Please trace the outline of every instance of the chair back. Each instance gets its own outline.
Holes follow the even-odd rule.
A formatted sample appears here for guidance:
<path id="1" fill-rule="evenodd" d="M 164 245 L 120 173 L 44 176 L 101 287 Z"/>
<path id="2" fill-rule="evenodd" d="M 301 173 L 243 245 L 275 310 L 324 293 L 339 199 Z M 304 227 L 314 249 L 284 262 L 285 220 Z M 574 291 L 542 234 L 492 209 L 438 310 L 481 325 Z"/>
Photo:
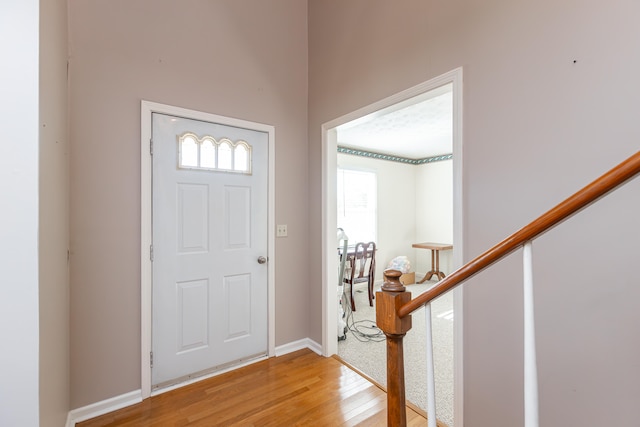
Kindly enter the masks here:
<path id="1" fill-rule="evenodd" d="M 367 281 L 373 282 L 375 271 L 375 260 L 376 246 L 374 242 L 370 242 L 366 243 L 362 242 L 358 242 L 355 247 L 354 254 L 355 261 L 352 265 L 356 268 L 352 268 L 349 283 L 357 283 Z"/>

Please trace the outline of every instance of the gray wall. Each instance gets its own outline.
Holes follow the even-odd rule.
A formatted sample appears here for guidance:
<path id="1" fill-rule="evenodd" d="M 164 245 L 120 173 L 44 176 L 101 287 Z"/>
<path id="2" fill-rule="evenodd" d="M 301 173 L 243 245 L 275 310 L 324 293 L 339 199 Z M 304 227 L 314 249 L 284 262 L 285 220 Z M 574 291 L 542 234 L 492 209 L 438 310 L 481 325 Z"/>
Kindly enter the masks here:
<path id="1" fill-rule="evenodd" d="M 77 408 L 140 388 L 140 103 L 141 99 L 274 125 L 276 130 L 276 223 L 288 224 L 288 237 L 276 240 L 276 346 L 305 338 L 309 331 L 308 262 L 307 149 L 307 2 L 296 0 L 255 1 L 241 0 L 175 2 L 171 0 L 69 2 L 70 62 L 70 120 L 71 362 L 71 408 Z"/>
<path id="2" fill-rule="evenodd" d="M 69 279 L 67 257 L 69 238 L 69 203 L 67 109 L 67 0 L 41 1 L 40 10 L 40 107 L 39 227 L 40 360 L 40 427 L 58 427 L 64 425 L 69 409 Z"/>
<path id="3" fill-rule="evenodd" d="M 458 67 L 464 68 L 464 211 L 464 259 L 469 260 L 638 150 L 640 138 L 639 112 L 640 38 L 636 17 L 640 16 L 640 2 L 618 0 L 606 3 L 591 1 L 436 1 L 328 0 L 309 3 L 309 93 L 310 225 L 312 242 L 321 240 L 321 124 Z M 636 339 L 640 313 L 633 305 L 640 296 L 636 268 L 640 253 L 637 245 L 640 180 L 636 180 L 535 242 L 534 247 L 542 425 L 636 425 L 635 407 L 640 397 L 640 340 Z M 522 426 L 522 317 L 521 264 L 519 251 L 490 271 L 472 278 L 464 294 L 464 426 Z M 321 339 L 321 306 L 311 306 L 311 339 Z M 313 264 L 310 297 L 321 300 L 320 264 Z M 319 244 L 311 247 L 311 260 L 322 257 Z"/>

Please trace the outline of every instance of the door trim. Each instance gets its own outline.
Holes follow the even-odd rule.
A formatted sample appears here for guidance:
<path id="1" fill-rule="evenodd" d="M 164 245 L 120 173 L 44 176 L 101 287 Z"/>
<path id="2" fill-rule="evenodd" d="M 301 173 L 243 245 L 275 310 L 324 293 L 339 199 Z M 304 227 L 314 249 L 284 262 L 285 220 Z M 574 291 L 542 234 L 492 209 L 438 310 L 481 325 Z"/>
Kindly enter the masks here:
<path id="1" fill-rule="evenodd" d="M 322 258 L 321 262 L 322 274 L 322 350 L 326 357 L 337 353 L 337 302 L 334 278 L 338 277 L 338 268 L 335 253 L 335 249 L 338 244 L 335 231 L 337 227 L 336 209 L 336 179 L 335 172 L 337 165 L 337 127 L 368 115 L 374 115 L 379 111 L 447 84 L 452 83 L 453 109 L 453 250 L 453 269 L 461 267 L 464 259 L 463 208 L 463 108 L 462 97 L 463 71 L 460 67 L 434 78 L 323 124 L 321 128 L 322 134 L 321 165 L 322 177 Z M 455 314 L 454 333 L 454 420 L 456 425 L 463 425 L 463 288 L 459 287 L 454 290 L 454 310 Z"/>
<path id="2" fill-rule="evenodd" d="M 216 115 L 209 113 L 142 100 L 141 105 L 141 219 L 141 240 L 140 255 L 141 277 L 141 383 L 142 399 L 151 396 L 151 362 L 150 357 L 152 349 L 152 266 L 150 258 L 150 249 L 152 241 L 152 159 L 150 149 L 150 144 L 152 132 L 152 113 L 159 113 L 212 122 L 268 133 L 268 187 L 267 236 L 268 242 L 267 255 L 269 262 L 267 281 L 268 291 L 267 311 L 268 319 L 268 342 L 267 357 L 275 356 L 275 209 L 275 126 Z"/>

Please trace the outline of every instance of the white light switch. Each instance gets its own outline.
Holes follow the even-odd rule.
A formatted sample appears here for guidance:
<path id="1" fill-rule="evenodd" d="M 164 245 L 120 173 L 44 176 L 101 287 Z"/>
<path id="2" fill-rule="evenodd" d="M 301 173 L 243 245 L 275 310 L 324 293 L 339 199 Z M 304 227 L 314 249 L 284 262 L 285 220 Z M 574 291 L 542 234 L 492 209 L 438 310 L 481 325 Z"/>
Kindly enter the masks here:
<path id="1" fill-rule="evenodd" d="M 277 232 L 276 237 L 287 237 L 287 225 L 285 224 L 280 224 L 278 225 L 277 226 Z"/>

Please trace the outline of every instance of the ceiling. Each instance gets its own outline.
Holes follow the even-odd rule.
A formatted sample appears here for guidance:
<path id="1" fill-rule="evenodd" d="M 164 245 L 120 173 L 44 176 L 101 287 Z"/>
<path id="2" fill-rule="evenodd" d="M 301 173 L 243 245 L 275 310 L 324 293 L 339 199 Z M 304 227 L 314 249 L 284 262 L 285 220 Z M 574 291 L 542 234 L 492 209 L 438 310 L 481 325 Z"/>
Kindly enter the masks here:
<path id="1" fill-rule="evenodd" d="M 452 85 L 448 84 L 425 94 L 420 95 L 341 126 L 337 130 L 338 146 L 412 159 L 420 159 L 438 156 L 452 153 Z"/>

